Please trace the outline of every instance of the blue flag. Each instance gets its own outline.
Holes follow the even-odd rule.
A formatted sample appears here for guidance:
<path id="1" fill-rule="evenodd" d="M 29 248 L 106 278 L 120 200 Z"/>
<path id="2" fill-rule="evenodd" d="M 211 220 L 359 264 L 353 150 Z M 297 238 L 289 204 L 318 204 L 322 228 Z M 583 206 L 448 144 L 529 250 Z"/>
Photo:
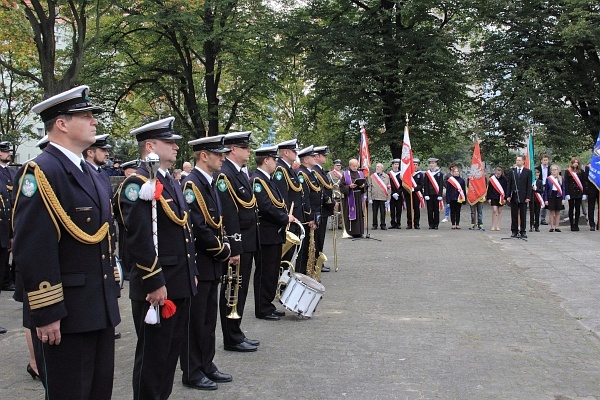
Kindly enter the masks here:
<path id="1" fill-rule="evenodd" d="M 596 143 L 592 152 L 592 156 L 590 162 L 589 180 L 598 188 L 600 188 L 600 131 Z"/>

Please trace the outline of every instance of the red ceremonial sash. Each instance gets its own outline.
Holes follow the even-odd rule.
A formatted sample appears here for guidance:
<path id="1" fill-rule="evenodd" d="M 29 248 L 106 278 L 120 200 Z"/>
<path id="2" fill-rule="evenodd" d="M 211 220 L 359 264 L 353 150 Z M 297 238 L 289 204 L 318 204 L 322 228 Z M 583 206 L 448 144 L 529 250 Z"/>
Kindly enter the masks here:
<path id="1" fill-rule="evenodd" d="M 559 195 L 558 197 L 563 197 L 563 194 L 562 189 L 557 179 L 550 175 L 547 178 L 548 181 L 549 179 Z"/>
<path id="2" fill-rule="evenodd" d="M 569 168 L 568 171 L 570 174 L 572 178 L 576 183 L 582 193 L 583 193 L 584 190 L 581 182 L 577 174 L 572 171 Z"/>
<path id="3" fill-rule="evenodd" d="M 437 195 L 439 196 L 440 190 L 439 186 L 437 182 L 433 176 L 433 174 L 429 169 L 427 172 L 426 170 L 426 175 L 431 183 L 435 190 Z"/>
<path id="4" fill-rule="evenodd" d="M 540 193 L 536 192 L 534 192 L 536 198 L 542 209 L 545 205 L 542 197 Z"/>
<path id="5" fill-rule="evenodd" d="M 491 175 L 490 182 L 496 191 L 500 194 L 500 198 L 499 203 L 504 205 L 505 201 L 505 193 L 500 183 L 495 175 Z"/>
<path id="6" fill-rule="evenodd" d="M 387 197 L 388 192 L 388 189 L 384 182 L 382 180 L 376 172 L 375 174 L 371 175 L 372 177 L 380 188 L 385 192 L 385 193 Z"/>
<path id="7" fill-rule="evenodd" d="M 336 170 L 334 170 L 330 171 L 340 179 L 344 176 L 340 173 L 340 172 Z"/>
<path id="8" fill-rule="evenodd" d="M 448 182 L 459 192 L 458 202 L 462 202 L 461 203 L 465 201 L 465 197 L 464 192 L 460 184 L 455 177 L 452 176 L 448 178 Z"/>
<path id="9" fill-rule="evenodd" d="M 392 183 L 393 183 L 396 190 L 397 190 L 400 188 L 400 184 L 398 180 L 397 179 L 396 175 L 393 171 L 389 171 L 388 174 Z"/>

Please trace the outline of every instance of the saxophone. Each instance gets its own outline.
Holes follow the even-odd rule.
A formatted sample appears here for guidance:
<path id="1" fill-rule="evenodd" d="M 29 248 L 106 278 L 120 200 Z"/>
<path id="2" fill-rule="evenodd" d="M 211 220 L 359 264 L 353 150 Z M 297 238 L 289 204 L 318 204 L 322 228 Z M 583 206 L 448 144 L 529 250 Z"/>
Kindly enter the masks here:
<path id="1" fill-rule="evenodd" d="M 311 229 L 309 236 L 308 255 L 306 275 L 314 279 L 315 279 L 316 275 L 316 266 L 315 243 L 315 230 Z M 320 267 L 319 269 L 319 275 L 320 273 Z"/>
<path id="2" fill-rule="evenodd" d="M 323 267 L 324 263 L 328 261 L 328 259 L 326 255 L 322 252 L 320 252 L 316 262 L 315 279 L 319 282 L 321 282 L 321 268 Z"/>

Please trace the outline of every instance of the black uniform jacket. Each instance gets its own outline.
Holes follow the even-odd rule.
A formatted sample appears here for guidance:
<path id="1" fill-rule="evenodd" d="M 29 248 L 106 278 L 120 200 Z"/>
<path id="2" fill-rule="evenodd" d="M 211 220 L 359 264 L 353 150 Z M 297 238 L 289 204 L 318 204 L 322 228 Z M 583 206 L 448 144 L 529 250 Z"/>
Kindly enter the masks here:
<path id="1" fill-rule="evenodd" d="M 13 236 L 12 225 L 12 200 L 11 195 L 3 181 L 0 181 L 0 247 L 5 249 L 10 247 L 10 240 Z"/>
<path id="2" fill-rule="evenodd" d="M 434 180 L 437 182 L 439 192 L 436 192 L 436 188 L 434 186 L 431 182 L 428 176 L 427 172 L 422 172 L 423 176 L 422 180 L 423 184 L 423 195 L 433 197 L 441 197 L 443 192 L 443 185 L 444 181 L 443 178 L 443 174 L 438 169 L 433 175 Z"/>
<path id="3" fill-rule="evenodd" d="M 587 180 L 587 176 L 583 170 L 575 173 L 578 178 L 583 188 L 580 188 L 575 179 L 571 174 L 570 170 L 565 170 L 563 173 L 565 183 L 565 187 L 566 195 L 568 195 L 572 198 L 581 198 L 585 192 L 585 181 Z"/>
<path id="4" fill-rule="evenodd" d="M 229 240 L 224 236 L 223 221 L 223 215 L 218 197 L 214 189 L 208 182 L 205 176 L 195 168 L 186 177 L 183 182 L 183 191 L 185 200 L 189 207 L 191 225 L 193 233 L 196 254 L 195 258 L 198 271 L 198 279 L 202 281 L 212 281 L 218 279 L 222 276 L 222 263 L 229 257 L 230 251 L 229 246 L 224 244 Z"/>
<path id="5" fill-rule="evenodd" d="M 333 200 L 333 186 L 328 174 L 327 175 L 320 165 L 315 165 L 313 171 L 322 189 L 322 201 L 321 216 L 325 222 L 329 216 L 333 215 L 333 212 L 335 204 Z"/>
<path id="6" fill-rule="evenodd" d="M 96 175 L 83 172 L 57 148 L 50 143 L 45 151 L 18 171 L 17 178 L 18 186 L 15 190 L 14 233 L 14 259 L 23 278 L 24 291 L 27 293 L 33 326 L 43 326 L 61 319 L 61 332 L 74 333 L 98 330 L 117 325 L 120 321 L 117 299 L 119 294 L 118 275 L 112 261 L 108 228 L 110 217 L 110 198 L 101 194 L 102 184 Z"/>
<path id="7" fill-rule="evenodd" d="M 506 197 L 511 197 L 511 203 L 524 203 L 526 199 L 532 200 L 532 174 L 531 169 L 523 168 L 520 177 L 517 172 L 517 168 L 512 168 L 507 177 L 508 180 Z"/>
<path id="8" fill-rule="evenodd" d="M 321 187 L 315 175 L 309 169 L 302 165 L 297 170 L 297 175 L 303 186 L 304 193 L 308 193 L 308 197 L 310 206 L 310 214 L 307 214 L 307 221 L 315 220 L 321 215 L 322 193 Z"/>
<path id="9" fill-rule="evenodd" d="M 123 182 L 118 204 L 120 213 L 126 230 L 126 248 L 133 267 L 130 277 L 130 299 L 143 301 L 148 294 L 166 284 L 168 299 L 179 299 L 194 296 L 197 291 L 194 278 L 197 273 L 194 257 L 194 245 L 188 222 L 188 208 L 181 192 L 170 185 L 161 173 L 157 173 L 158 179 L 163 185 L 162 197 L 156 201 L 158 241 L 158 257 L 156 254 L 152 231 L 152 202 L 140 199 L 139 190 L 146 181 L 149 175 L 144 162 L 140 168 Z"/>
<path id="10" fill-rule="evenodd" d="M 301 223 L 304 223 L 312 220 L 310 216 L 310 210 L 309 193 L 304 193 L 303 186 L 296 173 L 285 161 L 278 159 L 277 163 L 278 165 L 273 175 L 273 179 L 275 183 L 284 197 L 286 205 L 290 208 L 293 201 L 293 216 L 297 218 Z"/>
<path id="11" fill-rule="evenodd" d="M 218 175 L 216 184 L 223 209 L 223 219 L 225 231 L 230 240 L 231 251 L 231 255 L 235 256 L 245 252 L 255 252 L 258 248 L 258 221 L 256 205 L 256 201 L 249 178 L 243 171 L 238 171 L 236 167 L 229 159 L 225 159 L 222 166 L 221 173 Z"/>
<path id="12" fill-rule="evenodd" d="M 262 172 L 258 170 L 251 175 L 254 191 L 257 201 L 259 211 L 260 231 L 260 240 L 261 244 L 270 245 L 280 244 L 284 242 L 286 227 L 289 221 L 287 207 L 283 197 L 278 188 L 271 179 Z"/>

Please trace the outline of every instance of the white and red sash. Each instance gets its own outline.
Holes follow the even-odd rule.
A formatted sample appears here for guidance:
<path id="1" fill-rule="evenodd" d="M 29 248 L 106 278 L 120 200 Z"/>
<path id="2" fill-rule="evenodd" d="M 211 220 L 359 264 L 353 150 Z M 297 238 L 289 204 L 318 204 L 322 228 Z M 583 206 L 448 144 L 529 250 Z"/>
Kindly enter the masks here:
<path id="1" fill-rule="evenodd" d="M 433 172 L 430 170 L 426 170 L 426 175 L 436 192 L 438 198 L 439 197 L 441 196 L 440 192 L 440 188 L 438 184 L 433 175 Z M 440 210 L 444 209 L 444 205 L 443 200 L 439 200 L 439 208 Z"/>
<path id="2" fill-rule="evenodd" d="M 500 194 L 500 198 L 499 203 L 504 205 L 505 201 L 505 194 L 504 190 L 502 186 L 495 175 L 491 175 L 490 182 L 495 190 Z"/>
<path id="3" fill-rule="evenodd" d="M 463 190 L 460 184 L 456 178 L 452 176 L 448 178 L 448 182 L 457 190 L 459 195 L 458 198 L 458 202 L 462 203 L 463 202 L 465 201 L 465 195 Z"/>
<path id="4" fill-rule="evenodd" d="M 330 171 L 340 179 L 343 177 L 342 173 L 340 173 L 340 172 L 336 170 L 334 170 Z"/>
<path id="5" fill-rule="evenodd" d="M 545 204 L 542 197 L 540 193 L 536 192 L 534 192 L 536 200 L 537 200 L 540 205 L 541 208 L 544 208 L 545 206 Z"/>
<path id="6" fill-rule="evenodd" d="M 568 169 L 568 171 L 575 182 L 583 194 L 584 190 L 581 182 L 577 174 L 570 169 Z"/>
<path id="7" fill-rule="evenodd" d="M 394 184 L 395 190 L 401 189 L 400 188 L 400 184 L 398 180 L 394 171 L 389 171 L 388 174 L 390 178 L 390 181 Z"/>
<path id="8" fill-rule="evenodd" d="M 383 190 L 387 197 L 388 193 L 388 189 L 387 187 L 381 178 L 377 173 L 371 175 L 376 184 Z"/>
<path id="9" fill-rule="evenodd" d="M 550 181 L 556 190 L 558 194 L 558 197 L 563 197 L 563 194 L 561 186 L 556 178 L 552 177 L 554 176 L 549 175 L 547 178 L 547 182 L 549 179 Z"/>

